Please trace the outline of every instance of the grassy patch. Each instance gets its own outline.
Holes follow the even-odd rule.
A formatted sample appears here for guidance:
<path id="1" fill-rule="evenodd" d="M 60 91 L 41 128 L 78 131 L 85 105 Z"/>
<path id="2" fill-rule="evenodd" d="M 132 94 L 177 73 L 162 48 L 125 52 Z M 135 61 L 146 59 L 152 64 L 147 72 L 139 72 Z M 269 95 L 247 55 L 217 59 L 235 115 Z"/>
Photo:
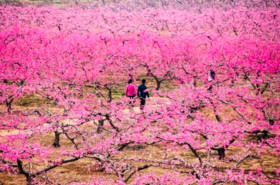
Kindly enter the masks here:
<path id="1" fill-rule="evenodd" d="M 37 95 L 32 94 L 30 95 L 24 95 L 24 96 L 20 98 L 15 101 L 15 105 L 27 107 L 31 107 L 38 106 L 52 105 L 52 104 L 51 100 L 43 98 L 41 98 L 41 97 Z"/>

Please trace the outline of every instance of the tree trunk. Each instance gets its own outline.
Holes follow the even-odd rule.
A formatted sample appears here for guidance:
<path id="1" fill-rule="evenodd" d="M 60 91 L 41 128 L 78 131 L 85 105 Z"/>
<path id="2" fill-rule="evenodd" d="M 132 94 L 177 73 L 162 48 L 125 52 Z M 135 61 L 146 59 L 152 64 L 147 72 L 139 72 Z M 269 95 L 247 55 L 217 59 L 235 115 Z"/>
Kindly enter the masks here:
<path id="1" fill-rule="evenodd" d="M 55 148 L 61 147 L 60 146 L 60 134 L 62 134 L 57 131 L 55 131 L 55 139 L 53 145 Z"/>
<path id="2" fill-rule="evenodd" d="M 12 103 L 14 99 L 13 98 L 9 100 L 7 98 L 6 100 L 7 112 L 10 113 L 11 113 L 12 105 Z"/>
<path id="3" fill-rule="evenodd" d="M 222 122 L 222 121 L 221 117 L 217 114 L 215 112 L 215 117 L 218 122 Z"/>
<path id="4" fill-rule="evenodd" d="M 224 148 L 220 148 L 216 150 L 218 150 L 219 159 L 223 159 L 225 156 L 225 149 Z"/>
<path id="5" fill-rule="evenodd" d="M 32 174 L 31 173 L 24 170 L 23 167 L 22 161 L 19 159 L 17 159 L 17 163 L 19 171 L 19 173 L 24 175 L 26 178 L 27 185 L 32 185 L 33 184 L 32 181 Z"/>
<path id="6" fill-rule="evenodd" d="M 108 91 L 108 100 L 106 101 L 111 102 L 112 100 L 112 92 L 110 88 L 111 87 L 105 86 Z"/>
<path id="7" fill-rule="evenodd" d="M 193 85 L 195 88 L 197 86 L 197 82 L 196 78 L 194 78 Z"/>
<path id="8" fill-rule="evenodd" d="M 157 80 L 156 83 L 157 81 L 157 85 L 156 90 L 159 90 L 160 89 L 161 81 Z"/>
<path id="9" fill-rule="evenodd" d="M 102 128 L 104 124 L 104 120 L 102 119 L 97 122 L 99 122 L 97 130 L 97 133 L 102 133 L 103 129 Z"/>
<path id="10" fill-rule="evenodd" d="M 32 184 L 32 179 L 31 175 L 27 175 L 29 176 L 26 176 L 27 185 L 32 185 L 33 183 Z"/>
<path id="11" fill-rule="evenodd" d="M 208 150 L 207 153 L 207 162 L 211 161 L 210 160 L 210 158 L 211 150 Z"/>
<path id="12" fill-rule="evenodd" d="M 262 130 L 264 131 L 260 131 L 256 133 L 257 135 L 258 141 L 261 141 L 267 138 L 268 136 L 268 131 L 266 130 Z"/>
<path id="13" fill-rule="evenodd" d="M 159 90 L 162 82 L 164 81 L 164 79 L 160 80 L 155 76 L 153 76 L 156 81 L 157 86 L 156 89 L 157 90 Z"/>

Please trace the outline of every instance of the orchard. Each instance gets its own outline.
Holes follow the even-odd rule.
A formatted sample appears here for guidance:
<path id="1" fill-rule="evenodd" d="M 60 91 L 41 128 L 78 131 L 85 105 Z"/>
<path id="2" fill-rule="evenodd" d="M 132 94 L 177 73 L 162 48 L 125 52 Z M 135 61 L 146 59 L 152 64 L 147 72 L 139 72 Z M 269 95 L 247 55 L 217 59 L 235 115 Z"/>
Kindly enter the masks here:
<path id="1" fill-rule="evenodd" d="M 14 184 L 97 185 L 102 184 L 131 185 L 174 185 L 191 184 L 195 185 L 238 184 L 280 184 L 280 6 L 279 0 L 171 0 L 91 1 L 85 2 L 76 0 L 69 6 L 39 6 L 3 4 L 0 8 L 0 184 Z M 125 89 L 130 78 L 137 89 L 145 78 L 149 96 L 143 109 L 139 109 L 141 100 L 137 96 L 133 99 L 126 96 Z"/>

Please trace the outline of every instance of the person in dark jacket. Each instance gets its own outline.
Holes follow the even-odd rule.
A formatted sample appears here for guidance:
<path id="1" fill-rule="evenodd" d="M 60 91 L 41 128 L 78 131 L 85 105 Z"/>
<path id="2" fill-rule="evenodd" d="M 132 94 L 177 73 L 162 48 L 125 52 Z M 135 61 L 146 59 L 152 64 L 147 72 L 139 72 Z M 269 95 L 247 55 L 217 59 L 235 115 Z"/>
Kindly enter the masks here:
<path id="1" fill-rule="evenodd" d="M 143 78 L 142 83 L 138 88 L 137 94 L 140 99 L 140 110 L 142 111 L 144 109 L 146 101 L 146 97 L 150 98 L 149 97 L 149 95 L 147 87 L 145 86 L 146 80 L 144 79 Z"/>

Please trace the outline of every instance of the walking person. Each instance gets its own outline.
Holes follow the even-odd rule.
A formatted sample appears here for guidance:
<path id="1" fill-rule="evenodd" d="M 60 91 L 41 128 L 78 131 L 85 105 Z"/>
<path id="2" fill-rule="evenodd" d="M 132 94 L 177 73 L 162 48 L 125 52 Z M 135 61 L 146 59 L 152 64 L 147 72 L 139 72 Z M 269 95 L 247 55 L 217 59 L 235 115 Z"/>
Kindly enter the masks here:
<path id="1" fill-rule="evenodd" d="M 148 90 L 145 84 L 146 82 L 145 78 L 144 80 L 143 78 L 142 83 L 138 88 L 137 94 L 140 99 L 140 109 L 142 112 L 145 106 L 146 101 L 146 97 L 150 98 L 149 97 L 149 95 Z"/>
<path id="2" fill-rule="evenodd" d="M 126 87 L 126 93 L 125 93 L 127 97 L 131 98 L 129 99 L 134 99 L 136 95 L 136 89 L 134 85 L 132 84 L 133 80 L 131 78 L 128 82 L 128 85 Z M 129 102 L 130 106 L 132 103 L 132 108 L 134 105 L 133 105 L 135 102 L 134 100 Z"/>
<path id="3" fill-rule="evenodd" d="M 208 71 L 208 81 L 212 81 L 215 80 L 215 71 L 213 71 L 212 69 Z"/>
<path id="4" fill-rule="evenodd" d="M 213 83 L 212 83 L 215 79 L 215 71 L 213 71 L 212 69 L 208 71 L 208 79 L 207 79 L 210 84 L 209 88 L 207 90 L 210 92 L 212 92 L 213 85 L 212 87 Z"/>

